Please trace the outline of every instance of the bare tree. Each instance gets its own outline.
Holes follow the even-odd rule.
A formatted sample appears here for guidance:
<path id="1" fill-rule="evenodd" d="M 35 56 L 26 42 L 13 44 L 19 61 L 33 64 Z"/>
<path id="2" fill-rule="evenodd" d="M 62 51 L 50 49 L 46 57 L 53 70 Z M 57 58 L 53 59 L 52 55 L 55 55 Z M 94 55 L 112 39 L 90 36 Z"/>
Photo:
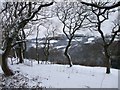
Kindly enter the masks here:
<path id="1" fill-rule="evenodd" d="M 26 36 L 24 30 L 22 29 L 20 33 L 19 35 L 18 33 L 18 35 L 14 41 L 14 42 L 18 42 L 20 43 L 16 43 L 12 46 L 14 47 L 15 45 L 15 49 L 13 50 L 16 50 L 17 54 L 18 59 L 19 57 L 19 62 L 17 63 L 23 63 L 24 62 L 23 58 L 24 60 L 24 55 L 26 48 Z"/>
<path id="2" fill-rule="evenodd" d="M 45 35 L 45 39 L 44 48 L 44 52 L 45 58 L 46 64 L 49 58 L 50 52 L 50 39 L 49 35 Z"/>
<path id="3" fill-rule="evenodd" d="M 50 15 L 48 14 L 50 10 L 51 11 L 51 8 L 46 8 L 41 11 L 41 13 L 38 14 L 39 16 L 36 17 L 38 17 L 41 16 L 43 18 L 37 19 L 32 21 L 36 21 L 35 26 L 36 26 L 36 24 L 39 24 L 37 25 L 37 29 L 36 30 L 37 30 L 37 33 L 36 33 L 36 59 L 38 61 L 38 64 L 39 64 L 39 51 L 38 50 L 39 49 L 39 42 L 38 42 L 39 41 L 38 38 L 39 38 L 39 34 L 42 27 L 40 28 L 40 26 L 43 26 L 43 27 L 48 24 L 49 21 L 49 19 L 53 17 L 53 15 L 51 14 Z M 49 56 L 49 44 L 51 43 L 49 42 L 48 37 L 49 35 L 45 35 L 46 38 L 46 44 L 45 44 L 45 48 L 44 49 L 48 48 L 47 50 L 45 51 L 46 53 L 45 53 L 45 56 L 46 56 L 46 61 L 48 61 L 48 56 Z M 48 45 L 47 45 L 48 44 Z M 46 45 L 47 45 L 47 46 Z"/>
<path id="4" fill-rule="evenodd" d="M 50 20 L 53 16 L 52 11 L 51 13 L 51 8 L 47 7 L 49 8 L 44 8 L 39 12 L 36 14 L 36 17 L 38 17 L 32 20 L 31 21 L 31 25 L 35 27 L 33 29 L 37 30 L 36 31 L 36 59 L 38 62 L 39 65 L 39 49 L 38 51 L 39 47 L 39 39 L 38 41 L 39 37 L 40 31 L 42 28 L 41 26 L 45 27 L 43 26 L 46 25 L 47 25 L 49 21 L 49 18 Z M 39 17 L 40 17 L 40 18 L 39 19 Z"/>
<path id="5" fill-rule="evenodd" d="M 54 24 L 53 26 L 52 20 L 51 22 L 50 20 L 47 26 L 45 26 L 47 30 L 45 36 L 44 50 L 45 59 L 46 63 L 49 59 L 50 52 L 51 44 L 51 40 L 54 39 L 55 33 L 57 32 L 57 28 Z"/>
<path id="6" fill-rule="evenodd" d="M 39 65 L 39 59 L 38 46 L 39 45 L 38 41 L 39 29 L 39 25 L 38 24 L 37 29 L 36 42 L 36 59 L 38 62 Z"/>
<path id="7" fill-rule="evenodd" d="M 31 2 L 4 2 L 2 9 L 0 12 L 0 14 L 2 18 L 1 23 L 3 25 L 1 25 L 4 33 L 2 34 L 4 35 L 3 38 L 4 53 L 2 55 L 2 69 L 6 76 L 8 76 L 13 75 L 13 74 L 12 70 L 10 70 L 7 64 L 7 59 L 10 52 L 13 47 L 14 47 L 15 43 L 20 43 L 23 41 L 15 42 L 14 44 L 14 41 L 19 34 L 22 29 L 35 17 L 36 17 L 36 15 L 43 7 L 47 7 L 53 4 L 53 2 L 48 3 L 44 3 L 40 2 L 41 3 Z"/>
<path id="8" fill-rule="evenodd" d="M 72 39 L 74 38 L 75 33 L 79 30 L 85 25 L 83 24 L 85 19 L 86 19 L 87 16 L 85 8 L 80 4 L 82 3 L 74 2 L 69 2 L 71 3 L 67 2 L 61 2 L 63 3 L 59 3 L 56 9 L 57 13 L 56 11 L 57 16 L 62 23 L 63 25 L 63 32 L 67 38 L 68 40 L 68 42 L 64 52 L 64 54 L 66 57 L 69 63 L 69 64 L 71 68 L 73 64 L 72 63 L 71 57 L 68 52 L 69 52 L 69 48 L 70 48 L 72 43 Z"/>
<path id="9" fill-rule="evenodd" d="M 114 22 L 114 26 L 111 31 L 112 31 L 111 34 L 111 39 L 108 41 L 105 36 L 103 29 L 102 31 L 102 26 L 103 22 L 104 22 L 109 19 L 109 16 L 110 10 L 119 6 L 120 6 L 120 2 L 118 2 L 110 6 L 107 6 L 108 2 L 103 2 L 105 3 L 101 2 L 97 2 L 99 3 L 95 2 L 89 3 L 83 2 L 82 3 L 86 5 L 91 6 L 91 10 L 94 15 L 93 15 L 95 19 L 93 22 L 93 20 L 88 18 L 88 20 L 92 23 L 96 24 L 97 29 L 92 29 L 98 31 L 100 34 L 102 38 L 103 42 L 102 46 L 103 46 L 104 51 L 105 59 L 106 73 L 109 74 L 110 72 L 110 68 L 111 64 L 110 55 L 109 49 L 110 45 L 114 42 L 115 37 L 117 36 L 118 32 L 120 32 L 120 27 L 119 22 L 115 23 L 117 22 Z"/>

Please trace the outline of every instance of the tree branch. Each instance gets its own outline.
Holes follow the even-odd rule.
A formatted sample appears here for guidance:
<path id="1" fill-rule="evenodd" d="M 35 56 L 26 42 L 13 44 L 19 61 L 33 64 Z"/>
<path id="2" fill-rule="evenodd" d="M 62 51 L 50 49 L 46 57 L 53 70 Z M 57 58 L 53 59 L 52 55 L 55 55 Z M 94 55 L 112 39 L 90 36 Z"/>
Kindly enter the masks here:
<path id="1" fill-rule="evenodd" d="M 34 11 L 32 15 L 28 18 L 23 21 L 24 22 L 29 21 L 29 20 L 33 19 L 37 12 L 38 13 L 40 9 L 41 11 L 41 8 L 49 6 L 53 4 L 53 2 L 50 3 L 46 4 L 44 4 L 39 6 L 36 11 Z"/>
<path id="2" fill-rule="evenodd" d="M 120 1 L 113 5 L 109 6 L 100 6 L 96 4 L 84 2 L 82 1 L 81 3 L 86 5 L 89 6 L 95 7 L 101 9 L 105 9 L 109 10 L 120 6 Z"/>

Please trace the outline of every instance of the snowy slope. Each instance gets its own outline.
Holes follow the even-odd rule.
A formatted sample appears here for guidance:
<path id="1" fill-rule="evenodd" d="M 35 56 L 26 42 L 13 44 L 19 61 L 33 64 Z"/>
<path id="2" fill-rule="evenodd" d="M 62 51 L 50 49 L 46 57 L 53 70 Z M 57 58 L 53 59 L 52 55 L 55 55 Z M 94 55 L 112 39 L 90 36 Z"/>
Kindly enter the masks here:
<path id="1" fill-rule="evenodd" d="M 24 64 L 20 64 L 18 65 L 14 64 L 9 66 L 15 71 L 20 71 L 21 74 L 25 76 L 25 77 L 29 79 L 28 82 L 27 82 L 30 87 L 32 87 L 36 85 L 38 85 L 40 82 L 39 87 L 56 88 L 118 88 L 118 70 L 116 69 L 111 69 L 111 74 L 107 75 L 106 73 L 105 75 L 105 68 L 101 67 L 89 67 L 77 65 L 72 66 L 74 67 L 69 68 L 68 65 L 49 64 L 39 64 L 38 66 L 37 62 L 33 61 L 33 65 L 32 66 L 28 66 Z M 1 69 L 0 72 L 1 73 L 2 73 Z M 23 81 L 18 81 L 21 82 Z M 28 60 L 27 62 L 29 62 Z"/>

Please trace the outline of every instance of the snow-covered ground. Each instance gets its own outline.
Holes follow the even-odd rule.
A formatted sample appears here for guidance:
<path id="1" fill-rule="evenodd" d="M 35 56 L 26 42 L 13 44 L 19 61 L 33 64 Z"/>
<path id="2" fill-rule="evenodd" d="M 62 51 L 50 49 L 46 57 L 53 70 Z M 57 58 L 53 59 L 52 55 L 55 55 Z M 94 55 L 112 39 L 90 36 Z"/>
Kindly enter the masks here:
<path id="1" fill-rule="evenodd" d="M 58 46 L 54 48 L 57 48 L 55 49 L 65 48 L 67 46 Z"/>
<path id="2" fill-rule="evenodd" d="M 18 81 L 14 80 L 14 84 L 19 83 L 23 83 L 23 81 L 26 82 L 29 87 L 33 87 L 37 85 L 40 87 L 53 88 L 118 88 L 118 70 L 116 69 L 111 69 L 111 74 L 106 74 L 105 72 L 105 68 L 101 67 L 89 67 L 77 65 L 75 65 L 72 67 L 71 68 L 67 65 L 49 64 L 37 64 L 36 60 L 35 62 L 34 60 L 33 63 L 31 66 L 24 64 L 16 64 L 10 65 L 11 69 L 17 72 L 18 73 L 14 75 L 18 78 Z M 12 82 L 12 79 L 7 79 L 5 80 L 9 80 L 5 82 Z M 23 76 L 27 79 L 21 79 L 20 76 Z M 0 68 L 0 73 L 3 73 L 1 69 Z M 16 78 L 11 77 L 14 79 Z M 8 78 L 10 78 L 9 76 Z"/>

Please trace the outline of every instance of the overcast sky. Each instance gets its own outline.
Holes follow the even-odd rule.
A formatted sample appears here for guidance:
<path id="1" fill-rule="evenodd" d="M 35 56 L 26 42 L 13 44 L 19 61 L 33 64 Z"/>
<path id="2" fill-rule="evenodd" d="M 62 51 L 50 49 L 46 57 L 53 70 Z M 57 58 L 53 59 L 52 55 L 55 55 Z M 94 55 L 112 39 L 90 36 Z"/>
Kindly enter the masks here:
<path id="1" fill-rule="evenodd" d="M 109 16 L 109 19 L 105 21 L 102 25 L 102 30 L 103 30 L 105 34 L 110 34 L 110 31 L 113 27 L 113 22 L 118 16 L 118 11 L 115 12 L 110 14 L 112 15 Z M 55 27 L 56 25 L 58 30 L 57 31 L 58 35 L 60 33 L 62 33 L 62 29 L 63 25 L 62 24 L 58 19 L 59 18 L 55 17 L 50 20 L 54 23 L 51 24 L 54 24 Z M 76 32 L 81 34 L 94 35 L 99 36 L 101 35 L 97 32 L 92 32 L 89 30 L 85 30 L 87 31 L 83 30 L 85 31 L 82 30 L 78 32 Z M 39 29 L 40 29 L 39 34 L 39 36 L 40 38 L 45 36 L 47 30 L 45 30 L 47 29 L 41 26 Z M 33 33 L 32 31 L 32 36 L 31 34 L 28 38 L 27 36 L 28 39 L 33 38 L 37 37 L 36 36 L 36 31 L 35 29 Z M 92 0 L 81 0 L 84 1 L 90 2 Z M 6 0 L 1 0 L 0 2 L 1 2 L 5 1 Z M 59 3 L 59 0 L 55 0 L 58 1 Z M 114 0 L 109 0 L 112 1 Z M 28 31 L 27 29 L 26 32 Z M 67 0 L 69 1 L 71 0 Z M 0 4 L 1 7 L 1 3 Z"/>
<path id="2" fill-rule="evenodd" d="M 108 20 L 105 21 L 102 25 L 102 29 L 105 34 L 110 34 L 113 27 L 114 26 L 113 22 L 117 17 L 118 19 L 118 11 L 111 13 Z M 56 18 L 52 18 L 53 24 L 56 24 L 54 25 L 58 26 L 58 34 L 61 33 L 62 33 L 62 29 L 63 25 L 62 24 L 58 19 L 57 16 Z M 101 35 L 97 32 L 93 31 L 92 32 L 89 30 L 81 30 L 76 33 L 79 34 L 77 33 L 88 35 L 100 36 Z M 39 37 L 44 37 L 46 33 L 46 29 L 44 28 L 45 29 L 41 28 L 39 29 L 41 29 L 39 33 Z M 36 36 L 36 31 L 32 32 L 35 33 L 27 38 L 35 38 Z"/>

